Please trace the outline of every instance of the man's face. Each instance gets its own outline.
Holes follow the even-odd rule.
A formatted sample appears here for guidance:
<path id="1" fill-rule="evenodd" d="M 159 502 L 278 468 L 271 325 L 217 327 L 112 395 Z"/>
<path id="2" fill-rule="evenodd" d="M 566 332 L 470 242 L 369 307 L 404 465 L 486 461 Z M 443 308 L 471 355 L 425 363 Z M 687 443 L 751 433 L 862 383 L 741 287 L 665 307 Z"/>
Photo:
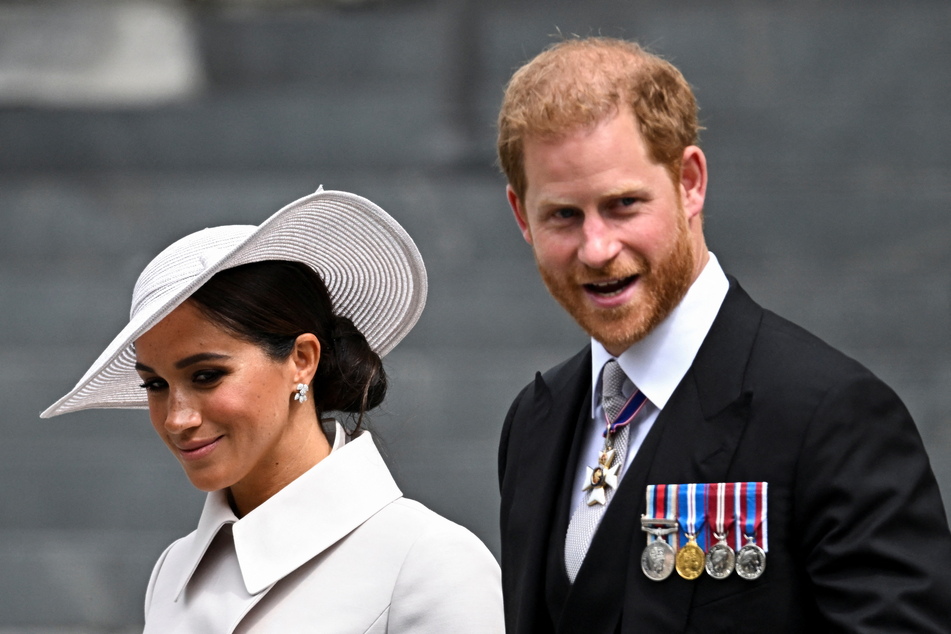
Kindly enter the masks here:
<path id="1" fill-rule="evenodd" d="M 701 151 L 693 145 L 685 150 L 681 183 L 675 185 L 664 166 L 651 160 L 632 113 L 625 110 L 592 128 L 582 128 L 555 139 L 528 138 L 524 145 L 524 162 L 527 185 L 523 201 L 509 188 L 508 197 L 526 241 L 532 245 L 538 268 L 550 292 L 582 327 L 616 356 L 659 324 L 680 301 L 707 260 L 700 219 L 706 182 L 706 165 Z"/>

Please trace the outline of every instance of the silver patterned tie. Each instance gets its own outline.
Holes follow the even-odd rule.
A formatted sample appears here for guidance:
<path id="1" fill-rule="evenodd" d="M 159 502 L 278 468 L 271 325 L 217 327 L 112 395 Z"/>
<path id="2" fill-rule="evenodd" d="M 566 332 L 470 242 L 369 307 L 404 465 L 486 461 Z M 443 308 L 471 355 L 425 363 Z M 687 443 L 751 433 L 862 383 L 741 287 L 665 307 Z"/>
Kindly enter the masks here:
<path id="1" fill-rule="evenodd" d="M 604 504 L 592 504 L 582 503 L 572 515 L 566 534 L 565 553 L 565 563 L 569 579 L 573 583 L 580 568 L 602 515 L 614 492 L 614 488 L 608 488 L 605 492 L 606 500 Z M 616 361 L 612 359 L 605 364 L 602 373 L 602 407 L 608 419 L 614 423 L 627 401 L 622 392 L 622 388 L 627 377 Z M 630 425 L 624 425 L 614 436 L 612 443 L 615 455 L 613 464 L 621 466 L 626 456 Z"/>

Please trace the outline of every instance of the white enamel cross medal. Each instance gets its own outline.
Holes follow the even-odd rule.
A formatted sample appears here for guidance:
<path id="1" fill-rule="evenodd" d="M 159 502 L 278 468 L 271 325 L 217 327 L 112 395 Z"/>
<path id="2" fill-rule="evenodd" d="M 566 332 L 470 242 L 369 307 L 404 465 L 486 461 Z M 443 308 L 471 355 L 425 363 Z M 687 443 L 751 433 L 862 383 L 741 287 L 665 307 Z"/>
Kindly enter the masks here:
<path id="1" fill-rule="evenodd" d="M 615 450 L 605 447 L 600 454 L 598 463 L 596 467 L 587 467 L 586 483 L 582 490 L 588 492 L 586 503 L 590 506 L 606 503 L 606 493 L 609 488 L 616 488 L 618 481 L 617 472 L 620 465 L 613 465 L 615 454 Z"/>
<path id="2" fill-rule="evenodd" d="M 606 427 L 603 433 L 604 441 L 597 465 L 593 467 L 587 467 L 586 480 L 582 490 L 587 493 L 586 503 L 589 507 L 597 504 L 606 505 L 608 489 L 616 489 L 619 480 L 618 473 L 625 458 L 627 443 L 627 426 L 647 400 L 643 392 L 637 391 L 625 401 L 622 391 L 624 373 L 613 359 L 605 364 L 603 382 L 602 406 Z M 616 451 L 620 451 L 619 460 L 615 463 Z"/>

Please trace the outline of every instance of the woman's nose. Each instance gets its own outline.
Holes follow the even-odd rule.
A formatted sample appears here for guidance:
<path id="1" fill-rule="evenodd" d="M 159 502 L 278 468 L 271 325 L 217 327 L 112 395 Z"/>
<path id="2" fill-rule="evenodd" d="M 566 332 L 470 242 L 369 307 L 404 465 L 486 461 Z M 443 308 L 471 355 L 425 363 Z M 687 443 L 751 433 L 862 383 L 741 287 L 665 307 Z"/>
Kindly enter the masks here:
<path id="1" fill-rule="evenodd" d="M 187 399 L 176 396 L 172 396 L 169 400 L 169 404 L 164 423 L 165 428 L 169 431 L 177 433 L 193 427 L 197 427 L 201 422 L 201 417 L 197 408 L 191 403 Z"/>

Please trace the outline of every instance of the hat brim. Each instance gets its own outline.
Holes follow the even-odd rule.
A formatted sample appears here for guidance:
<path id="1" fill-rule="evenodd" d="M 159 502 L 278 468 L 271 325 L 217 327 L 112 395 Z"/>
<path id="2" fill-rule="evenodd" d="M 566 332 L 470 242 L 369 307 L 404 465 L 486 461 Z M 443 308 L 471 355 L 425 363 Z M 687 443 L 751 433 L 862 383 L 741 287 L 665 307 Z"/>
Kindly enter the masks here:
<path id="1" fill-rule="evenodd" d="M 427 294 L 427 275 L 421 255 L 407 232 L 391 217 L 373 202 L 349 192 L 319 190 L 286 206 L 258 226 L 219 227 L 190 235 L 180 241 L 195 240 L 203 250 L 197 270 L 178 275 L 175 283 L 157 286 L 144 301 L 137 302 L 129 322 L 105 349 L 72 390 L 40 414 L 42 418 L 90 408 L 147 408 L 147 395 L 134 368 L 135 360 L 133 342 L 188 298 L 218 271 L 244 264 L 268 260 L 285 260 L 303 262 L 319 273 L 327 286 L 336 312 L 350 318 L 381 358 L 395 347 L 412 329 L 424 308 Z M 175 257 L 170 259 L 169 266 L 177 266 Z"/>

